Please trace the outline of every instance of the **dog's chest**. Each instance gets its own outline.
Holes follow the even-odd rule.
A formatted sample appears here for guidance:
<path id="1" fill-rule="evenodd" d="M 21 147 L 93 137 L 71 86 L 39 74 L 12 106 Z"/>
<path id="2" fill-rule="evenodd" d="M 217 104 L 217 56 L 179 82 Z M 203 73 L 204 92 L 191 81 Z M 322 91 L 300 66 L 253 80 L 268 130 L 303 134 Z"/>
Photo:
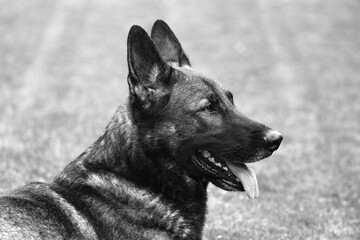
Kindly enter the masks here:
<path id="1" fill-rule="evenodd" d="M 197 192 L 188 193 L 189 194 L 183 195 L 188 199 L 176 199 L 176 201 L 169 201 L 159 196 L 154 197 L 150 197 L 146 205 L 146 211 L 152 216 L 152 220 L 155 221 L 159 229 L 163 229 L 173 237 L 170 239 L 201 239 L 202 231 L 205 219 L 206 205 L 206 195 L 200 194 Z"/>

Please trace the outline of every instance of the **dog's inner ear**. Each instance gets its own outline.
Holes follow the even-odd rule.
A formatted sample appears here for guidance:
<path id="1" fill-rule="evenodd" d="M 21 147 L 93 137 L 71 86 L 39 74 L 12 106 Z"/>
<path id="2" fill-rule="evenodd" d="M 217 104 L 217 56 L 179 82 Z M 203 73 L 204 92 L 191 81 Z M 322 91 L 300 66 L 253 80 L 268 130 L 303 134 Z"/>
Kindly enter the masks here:
<path id="1" fill-rule="evenodd" d="M 167 94 L 166 88 L 169 82 L 171 71 L 171 67 L 164 62 L 160 56 L 152 40 L 142 28 L 138 26 L 133 26 L 130 30 L 128 37 L 128 64 L 129 70 L 128 83 L 131 97 L 143 110 L 152 108 L 157 103 L 165 101 L 163 97 Z"/>
<path id="2" fill-rule="evenodd" d="M 170 64 L 175 64 L 178 66 L 191 66 L 188 58 L 184 52 L 180 43 L 173 32 L 165 22 L 161 20 L 157 20 L 154 24 L 152 29 L 151 36 L 161 56 L 164 61 Z"/>

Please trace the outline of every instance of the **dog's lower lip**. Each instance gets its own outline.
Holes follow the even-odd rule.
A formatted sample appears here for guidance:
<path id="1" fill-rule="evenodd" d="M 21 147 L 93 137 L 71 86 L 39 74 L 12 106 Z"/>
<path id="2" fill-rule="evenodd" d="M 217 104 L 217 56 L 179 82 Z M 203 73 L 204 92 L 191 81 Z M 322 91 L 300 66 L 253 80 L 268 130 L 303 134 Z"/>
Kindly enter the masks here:
<path id="1" fill-rule="evenodd" d="M 241 182 L 228 168 L 226 164 L 227 163 L 223 163 L 225 166 L 220 167 L 212 162 L 202 155 L 201 150 L 196 152 L 193 156 L 193 160 L 195 165 L 203 171 L 204 171 L 208 174 L 209 180 L 210 181 L 212 182 L 217 186 L 226 190 L 239 191 L 245 191 Z M 208 156 L 207 153 L 204 155 Z"/>
<path id="2" fill-rule="evenodd" d="M 204 170 L 210 175 L 213 177 L 222 178 L 224 174 L 224 170 L 208 160 L 203 160 L 204 158 L 199 154 L 195 154 L 194 153 L 193 158 L 197 166 Z"/>

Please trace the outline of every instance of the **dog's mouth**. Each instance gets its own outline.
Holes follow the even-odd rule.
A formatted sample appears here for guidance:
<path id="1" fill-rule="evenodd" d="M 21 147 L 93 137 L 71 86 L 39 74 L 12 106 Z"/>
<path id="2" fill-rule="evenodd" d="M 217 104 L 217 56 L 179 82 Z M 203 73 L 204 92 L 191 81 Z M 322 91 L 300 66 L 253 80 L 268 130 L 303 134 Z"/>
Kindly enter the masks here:
<path id="1" fill-rule="evenodd" d="M 215 185 L 225 190 L 232 191 L 245 191 L 247 195 L 250 199 L 256 199 L 259 195 L 259 189 L 255 171 L 243 163 L 235 163 L 227 159 L 217 159 L 207 150 L 198 150 L 193 157 L 193 161 L 200 170 L 206 174 L 206 178 L 210 181 Z M 268 156 L 259 156 L 256 160 L 260 160 Z"/>

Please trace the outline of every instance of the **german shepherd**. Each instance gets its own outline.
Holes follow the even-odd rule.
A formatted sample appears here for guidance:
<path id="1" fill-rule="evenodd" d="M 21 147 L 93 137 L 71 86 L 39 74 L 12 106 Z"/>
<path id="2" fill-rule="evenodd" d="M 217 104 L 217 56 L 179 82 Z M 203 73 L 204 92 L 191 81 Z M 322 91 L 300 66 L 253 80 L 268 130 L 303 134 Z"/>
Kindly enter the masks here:
<path id="1" fill-rule="evenodd" d="M 250 199 L 258 197 L 259 190 L 255 172 L 244 164 L 263 159 L 271 155 L 280 145 L 282 137 L 279 133 L 239 113 L 235 107 L 231 92 L 224 89 L 215 81 L 192 69 L 189 60 L 178 40 L 165 22 L 157 20 L 152 28 L 151 37 L 140 27 L 135 25 L 130 30 L 128 37 L 128 75 L 129 97 L 118 109 L 103 134 L 91 147 L 72 162 L 49 184 L 37 182 L 26 185 L 0 198 L 0 239 L 112 239 L 160 239 L 164 240 L 177 239 L 201 239 L 205 218 L 207 195 L 206 189 L 209 182 L 225 190 L 232 191 L 245 191 Z"/>

